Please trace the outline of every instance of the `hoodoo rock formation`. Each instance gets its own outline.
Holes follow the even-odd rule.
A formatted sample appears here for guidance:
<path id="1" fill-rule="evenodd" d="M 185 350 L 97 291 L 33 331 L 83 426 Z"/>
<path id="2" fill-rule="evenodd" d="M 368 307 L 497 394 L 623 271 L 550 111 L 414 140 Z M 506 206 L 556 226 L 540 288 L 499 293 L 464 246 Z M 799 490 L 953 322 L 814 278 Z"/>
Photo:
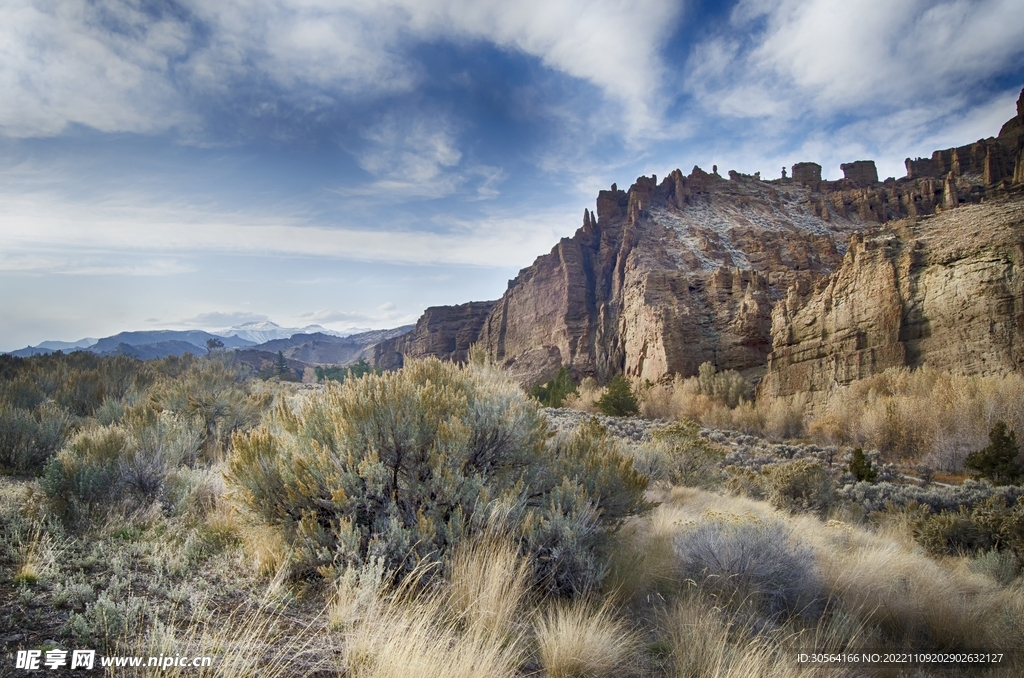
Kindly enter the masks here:
<path id="1" fill-rule="evenodd" d="M 376 364 L 389 368 L 400 366 L 404 356 L 432 355 L 463 361 L 470 343 L 477 343 L 527 385 L 549 378 L 562 366 L 603 381 L 618 373 L 653 381 L 675 374 L 690 376 L 707 360 L 721 369 L 738 369 L 755 381 L 768 371 L 761 390 L 776 395 L 820 390 L 866 376 L 888 366 L 932 364 L 964 372 L 998 372 L 1021 368 L 1024 322 L 1021 312 L 1021 207 L 1024 199 L 1024 91 L 1015 118 L 1002 127 L 999 137 L 934 153 L 930 159 L 907 160 L 907 177 L 879 182 L 873 160 L 843 164 L 844 179 L 824 182 L 816 163 L 795 163 L 791 178 L 770 180 L 729 171 L 729 180 L 696 167 L 687 175 L 676 169 L 659 183 L 656 177 L 641 177 L 627 190 L 600 191 L 595 213 L 585 209 L 582 227 L 518 274 L 499 301 L 428 309 L 413 332 L 376 347 Z"/>

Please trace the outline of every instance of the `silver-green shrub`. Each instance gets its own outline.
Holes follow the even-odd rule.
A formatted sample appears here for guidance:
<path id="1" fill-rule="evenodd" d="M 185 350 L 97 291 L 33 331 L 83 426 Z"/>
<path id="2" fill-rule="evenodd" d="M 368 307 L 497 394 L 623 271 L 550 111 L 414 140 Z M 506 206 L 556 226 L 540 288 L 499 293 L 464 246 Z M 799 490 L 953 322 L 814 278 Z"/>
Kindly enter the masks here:
<path id="1" fill-rule="evenodd" d="M 974 557 L 967 565 L 971 571 L 986 575 L 1002 585 L 1010 585 L 1018 575 L 1019 567 L 1017 560 L 1012 553 L 992 549 Z"/>
<path id="2" fill-rule="evenodd" d="M 844 486 L 838 490 L 838 495 L 842 498 L 861 505 L 867 513 L 885 510 L 887 506 L 903 507 L 913 503 L 927 506 L 930 512 L 955 511 L 962 507 L 970 508 L 994 496 L 1001 498 L 1006 502 L 1016 502 L 1019 497 L 1024 496 L 1024 487 L 1016 486 L 1004 486 L 996 487 L 985 481 L 968 480 L 959 485 L 947 485 L 933 484 L 923 487 L 914 485 L 885 482 L 874 484 L 865 482 L 853 483 Z"/>
<path id="3" fill-rule="evenodd" d="M 643 511 L 647 479 L 635 471 L 617 443 L 590 426 L 548 441 L 547 426 L 536 404 L 504 377 L 485 368 L 462 367 L 432 359 L 411 362 L 398 372 L 347 380 L 310 396 L 296 414 L 279 408 L 265 426 L 234 436 L 227 480 L 237 499 L 260 521 L 281 528 L 294 553 L 295 573 L 334 577 L 348 568 L 380 558 L 391 570 L 409 570 L 423 562 L 441 562 L 454 545 L 491 522 L 497 512 L 536 563 L 538 582 L 557 592 L 570 594 L 593 587 L 603 574 L 599 550 L 604 537 L 623 517 Z"/>
<path id="4" fill-rule="evenodd" d="M 202 434 L 187 421 L 169 412 L 158 412 L 151 407 L 144 405 L 128 409 L 120 425 L 97 426 L 80 431 L 45 467 L 41 484 L 53 510 L 64 519 L 74 521 L 104 513 L 117 504 L 132 500 L 143 504 L 161 499 L 168 474 L 182 464 L 196 458 Z"/>
<path id="5" fill-rule="evenodd" d="M 39 473 L 48 459 L 63 445 L 65 437 L 72 427 L 71 417 L 63 410 L 52 403 L 42 403 L 31 410 L 0 404 L 0 471 L 22 474 L 29 473 Z"/>
<path id="6" fill-rule="evenodd" d="M 821 463 L 815 460 L 804 458 L 791 461 L 769 464 L 762 469 L 761 481 L 770 502 L 778 508 L 793 512 L 813 512 L 824 516 L 834 503 L 836 498 L 834 482 Z"/>
<path id="7" fill-rule="evenodd" d="M 638 445 L 633 452 L 634 464 L 638 470 L 653 480 L 665 480 L 673 484 L 712 489 L 720 487 L 725 479 L 724 464 L 726 454 L 720 446 L 700 436 L 700 428 L 695 422 L 683 420 L 652 432 L 652 440 Z"/>
<path id="8" fill-rule="evenodd" d="M 747 516 L 743 517 L 713 514 L 680 533 L 674 538 L 673 547 L 680 574 L 721 599 L 723 604 L 752 610 L 764 618 L 773 619 L 785 614 L 805 614 L 819 611 L 821 587 L 813 552 L 808 546 L 797 543 L 784 523 Z"/>

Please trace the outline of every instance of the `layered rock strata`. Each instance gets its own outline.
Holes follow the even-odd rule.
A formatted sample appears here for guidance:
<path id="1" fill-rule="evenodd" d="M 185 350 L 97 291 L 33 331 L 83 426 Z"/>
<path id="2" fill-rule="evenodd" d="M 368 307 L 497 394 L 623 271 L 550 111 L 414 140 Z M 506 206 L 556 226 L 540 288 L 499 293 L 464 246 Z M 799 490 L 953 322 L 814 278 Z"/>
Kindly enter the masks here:
<path id="1" fill-rule="evenodd" d="M 840 268 L 805 300 L 791 294 L 773 311 L 773 350 L 768 359 L 768 371 L 760 386 L 761 392 L 774 398 L 803 393 L 822 393 L 893 367 L 929 367 L 960 374 L 1004 374 L 1024 368 L 1024 200 L 1013 196 L 991 204 L 964 207 L 937 215 L 898 222 L 895 227 L 854 235 Z"/>
<path id="2" fill-rule="evenodd" d="M 419 319 L 412 331 L 376 344 L 373 348 L 370 358 L 375 365 L 384 369 L 397 369 L 403 367 L 405 356 L 420 358 L 431 356 L 458 362 L 465 362 L 471 345 L 475 342 L 481 327 L 494 305 L 494 301 L 471 302 L 455 306 L 429 307 Z"/>
<path id="3" fill-rule="evenodd" d="M 627 190 L 600 191 L 594 212 L 585 209 L 582 227 L 518 274 L 499 301 L 428 310 L 413 333 L 377 348 L 377 365 L 399 367 L 403 356 L 437 355 L 461 361 L 473 341 L 528 386 L 551 377 L 561 366 L 569 366 L 577 377 L 594 376 L 601 382 L 618 373 L 654 381 L 676 374 L 689 377 L 705 361 L 758 378 L 771 365 L 765 389 L 777 394 L 857 378 L 894 364 L 920 364 L 920 355 L 937 355 L 935 345 L 898 339 L 914 325 L 899 276 L 881 263 L 868 274 L 866 252 L 887 251 L 876 242 L 918 242 L 923 223 L 960 224 L 960 219 L 979 219 L 995 228 L 1007 214 L 986 222 L 981 215 L 1022 200 L 1018 185 L 1024 183 L 1024 92 L 1015 118 L 1003 126 L 999 136 L 907 163 L 908 177 L 879 182 L 873 161 L 844 163 L 845 179 L 822 182 L 820 165 L 796 163 L 791 179 L 761 181 L 760 176 L 729 172 L 729 179 L 694 168 L 687 176 L 677 169 L 659 183 L 656 177 L 641 177 Z M 834 343 L 827 337 L 846 320 L 823 320 L 810 311 L 800 314 L 805 304 L 827 305 L 820 296 L 828 285 L 841 285 L 828 302 L 834 309 L 842 296 L 875 300 L 872 321 L 851 310 L 852 335 Z M 1016 359 L 988 357 L 984 361 L 957 354 L 968 370 L 1009 369 Z M 934 249 L 936 272 L 956 260 L 946 250 Z M 824 333 L 813 346 L 807 330 L 787 326 L 794 323 Z M 829 372 L 821 361 L 828 359 L 851 365 Z M 1018 334 L 993 337 L 1006 355 L 1008 342 Z M 931 300 L 925 318 L 939 317 Z M 989 240 L 985 229 L 966 237 Z M 859 264 L 855 274 L 847 271 L 851 257 Z M 847 270 L 842 283 L 829 277 Z"/>

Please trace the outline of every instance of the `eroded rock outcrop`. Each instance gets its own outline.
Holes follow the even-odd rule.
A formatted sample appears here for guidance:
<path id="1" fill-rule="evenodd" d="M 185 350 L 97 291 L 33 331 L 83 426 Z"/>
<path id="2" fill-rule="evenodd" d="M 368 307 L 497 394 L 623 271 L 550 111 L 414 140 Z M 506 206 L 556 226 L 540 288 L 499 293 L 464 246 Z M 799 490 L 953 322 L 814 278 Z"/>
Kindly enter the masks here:
<path id="1" fill-rule="evenodd" d="M 374 365 L 386 369 L 397 369 L 402 367 L 406 356 L 421 358 L 431 356 L 462 363 L 467 359 L 469 350 L 495 302 L 471 302 L 455 306 L 429 307 L 419 319 L 412 331 L 374 345 L 371 359 Z"/>
<path id="2" fill-rule="evenodd" d="M 924 365 L 959 374 L 1003 374 L 1024 368 L 1024 202 L 1017 196 L 989 204 L 963 207 L 934 216 L 898 222 L 895 227 L 854 235 L 841 267 L 804 301 L 793 295 L 775 307 L 773 315 L 773 350 L 768 359 L 768 371 L 759 389 L 772 398 L 806 392 L 819 394 L 892 367 Z"/>
<path id="3" fill-rule="evenodd" d="M 970 345 L 981 347 L 984 318 L 1003 328 L 990 337 L 996 347 L 983 356 L 979 347 L 958 353 L 942 344 L 956 335 L 944 329 L 938 344 L 933 341 L 935 322 L 945 328 L 953 316 L 954 292 L 932 293 L 949 270 L 954 282 L 1002 310 L 1009 300 L 986 276 L 1002 275 L 1008 290 L 1016 283 L 1009 265 L 1014 245 L 1003 225 L 1020 199 L 1024 179 L 1024 92 L 1016 116 L 993 138 L 907 162 L 908 177 L 879 182 L 873 161 L 844 163 L 845 179 L 823 182 L 818 164 L 796 163 L 792 178 L 768 181 L 731 171 L 728 179 L 695 167 L 687 176 L 677 169 L 662 180 L 642 176 L 627 190 L 600 191 L 595 213 L 585 209 L 582 227 L 518 274 L 498 302 L 428 310 L 413 333 L 377 348 L 377 365 L 397 367 L 405 356 L 437 355 L 461 361 L 474 341 L 527 386 L 549 378 L 564 364 L 578 377 L 594 376 L 601 382 L 618 373 L 653 381 L 675 374 L 691 376 L 704 361 L 757 378 L 771 365 L 763 390 L 778 394 L 820 389 L 866 376 L 891 365 L 918 365 L 926 354 L 935 365 L 958 364 L 967 371 L 1015 369 L 1020 327 L 1011 331 L 1004 311 L 978 309 Z M 998 242 L 1001 265 L 981 266 L 984 255 L 961 251 L 931 230 L 935 223 L 976 242 Z M 970 223 L 989 224 L 1003 235 L 993 239 L 985 229 L 969 235 Z"/>
<path id="4" fill-rule="evenodd" d="M 627 192 L 616 189 L 599 193 L 596 216 L 586 211 L 582 228 L 513 279 L 481 331 L 480 341 L 496 361 L 517 372 L 517 364 L 538 354 L 549 357 L 548 370 L 557 370 L 559 364 L 570 365 L 578 376 L 591 375 L 603 380 L 619 372 L 653 381 L 673 373 L 693 375 L 701 363 L 709 360 L 725 369 L 758 370 L 764 365 L 770 346 L 770 309 L 789 287 L 808 290 L 816 279 L 831 272 L 841 259 L 838 236 L 862 227 L 860 222 L 834 212 L 834 208 L 814 206 L 809 188 L 791 180 L 774 184 L 734 173 L 730 180 L 695 168 L 688 176 L 677 170 L 658 183 L 655 177 L 641 177 Z M 819 208 L 831 213 L 828 223 L 817 216 Z M 543 378 L 536 370 L 521 377 Z"/>

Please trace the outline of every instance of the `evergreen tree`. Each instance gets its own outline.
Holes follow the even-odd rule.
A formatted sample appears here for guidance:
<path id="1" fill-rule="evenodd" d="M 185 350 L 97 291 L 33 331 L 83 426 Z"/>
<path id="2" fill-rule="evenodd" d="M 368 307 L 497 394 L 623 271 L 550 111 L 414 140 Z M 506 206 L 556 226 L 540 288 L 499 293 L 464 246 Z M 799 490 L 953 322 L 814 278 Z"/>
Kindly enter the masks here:
<path id="1" fill-rule="evenodd" d="M 536 398 L 545 406 L 555 408 L 562 407 L 566 398 L 571 394 L 576 392 L 576 386 L 569 369 L 563 366 L 553 380 L 548 381 L 546 385 L 537 385 L 531 391 L 531 396 Z"/>
<path id="2" fill-rule="evenodd" d="M 849 471 L 855 476 L 858 481 L 874 482 L 876 480 L 878 473 L 873 467 L 871 460 L 867 458 L 862 449 L 858 447 L 853 452 L 853 457 L 849 466 Z"/>
<path id="3" fill-rule="evenodd" d="M 286 361 L 282 351 L 278 351 L 276 360 L 275 365 L 276 372 L 279 377 L 283 377 L 286 375 L 288 370 Z"/>
<path id="4" fill-rule="evenodd" d="M 997 485 L 1007 485 L 1019 482 L 1023 472 L 1020 465 L 1017 461 L 1019 454 L 1019 449 L 1014 431 L 1008 431 L 1005 422 L 1000 421 L 995 424 L 989 435 L 990 445 L 983 449 L 969 454 L 965 463 L 965 467 L 974 471 L 977 476 L 987 478 Z"/>
<path id="5" fill-rule="evenodd" d="M 608 384 L 605 392 L 597 403 L 598 409 L 604 414 L 611 416 L 625 416 L 637 414 L 639 410 L 639 404 L 627 379 L 621 375 L 616 375 Z"/>

